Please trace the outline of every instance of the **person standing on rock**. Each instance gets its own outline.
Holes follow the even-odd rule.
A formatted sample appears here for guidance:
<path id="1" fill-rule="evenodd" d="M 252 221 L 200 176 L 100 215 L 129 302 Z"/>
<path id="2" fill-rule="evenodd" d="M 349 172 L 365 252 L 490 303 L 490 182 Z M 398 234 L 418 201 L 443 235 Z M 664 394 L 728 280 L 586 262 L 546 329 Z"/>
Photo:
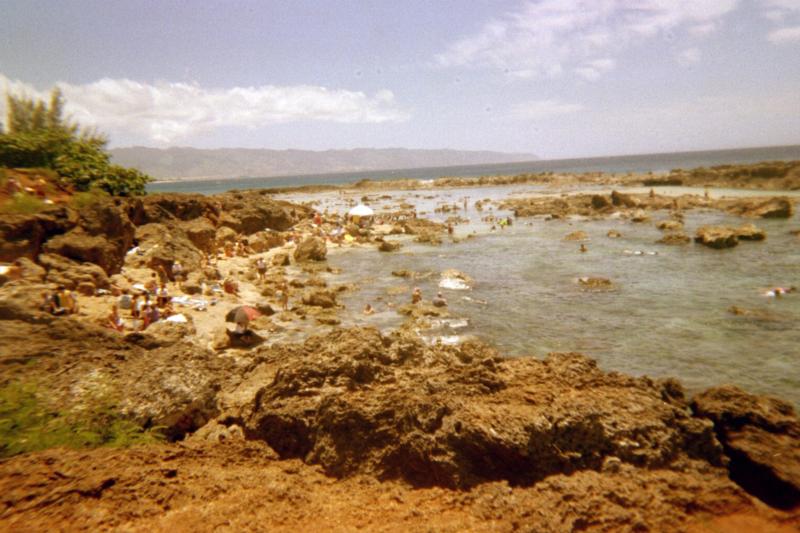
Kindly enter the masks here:
<path id="1" fill-rule="evenodd" d="M 286 312 L 288 310 L 289 296 L 289 292 L 288 285 L 285 280 L 280 286 L 279 290 L 277 295 L 282 309 Z"/>
<path id="2" fill-rule="evenodd" d="M 173 277 L 175 281 L 176 285 L 179 289 L 182 287 L 182 283 L 184 279 L 184 269 L 182 264 L 177 260 L 173 261 L 172 269 Z"/>
<path id="3" fill-rule="evenodd" d="M 259 282 L 265 280 L 265 276 L 267 269 L 266 262 L 263 257 L 259 257 L 256 262 L 256 268 Z"/>
<path id="4" fill-rule="evenodd" d="M 164 284 L 168 282 L 169 278 L 166 270 L 163 264 L 159 264 L 156 269 L 156 272 L 158 276 L 159 284 Z"/>
<path id="5" fill-rule="evenodd" d="M 422 301 L 422 296 L 421 289 L 418 287 L 413 288 L 411 304 L 416 304 Z"/>

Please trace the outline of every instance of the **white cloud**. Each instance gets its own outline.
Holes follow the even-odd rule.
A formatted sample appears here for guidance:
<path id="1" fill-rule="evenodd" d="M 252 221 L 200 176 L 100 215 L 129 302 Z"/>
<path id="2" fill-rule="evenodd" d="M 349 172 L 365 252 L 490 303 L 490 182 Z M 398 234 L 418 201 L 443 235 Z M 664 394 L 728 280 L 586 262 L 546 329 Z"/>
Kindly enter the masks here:
<path id="1" fill-rule="evenodd" d="M 684 50 L 679 53 L 677 57 L 678 63 L 682 65 L 687 66 L 693 65 L 699 63 L 702 57 L 701 52 L 698 48 L 690 48 Z"/>
<path id="2" fill-rule="evenodd" d="M 160 143 L 169 143 L 192 135 L 222 127 L 256 128 L 272 124 L 302 121 L 322 121 L 344 123 L 371 123 L 407 121 L 408 115 L 397 108 L 392 91 L 382 90 L 371 96 L 359 91 L 334 90 L 318 86 L 283 86 L 236 87 L 225 89 L 211 89 L 192 84 L 164 82 L 148 84 L 125 79 L 103 79 L 83 85 L 58 83 L 66 99 L 66 112 L 81 124 L 95 126 L 102 131 L 135 133 Z M 0 88 L 39 97 L 47 97 L 46 93 L 18 80 L 10 80 L 0 73 Z M 4 114 L 5 99 L 0 104 L 0 113 Z"/>
<path id="3" fill-rule="evenodd" d="M 555 77 L 566 71 L 571 71 L 587 79 L 596 79 L 609 70 L 592 66 L 592 62 L 603 60 L 622 49 L 664 32 L 684 31 L 697 37 L 714 31 L 723 17 L 737 6 L 738 0 L 541 0 L 528 2 L 520 9 L 488 23 L 476 34 L 457 41 L 436 57 L 438 64 L 447 67 L 471 66 L 499 69 L 511 75 L 522 77 Z"/>
<path id="4" fill-rule="evenodd" d="M 800 42 L 800 0 L 761 0 L 764 7 L 763 16 L 775 24 L 782 26 L 771 31 L 767 35 L 766 39 L 774 44 L 782 44 L 794 42 Z"/>
<path id="5" fill-rule="evenodd" d="M 774 44 L 780 44 L 794 42 L 800 42 L 800 26 L 796 26 L 792 27 L 786 27 L 771 31 L 766 38 Z"/>
<path id="6" fill-rule="evenodd" d="M 531 101 L 520 104 L 514 107 L 512 111 L 512 117 L 523 120 L 536 120 L 561 115 L 576 113 L 585 109 L 582 104 L 567 103 L 556 100 L 539 100 L 535 101 Z"/>

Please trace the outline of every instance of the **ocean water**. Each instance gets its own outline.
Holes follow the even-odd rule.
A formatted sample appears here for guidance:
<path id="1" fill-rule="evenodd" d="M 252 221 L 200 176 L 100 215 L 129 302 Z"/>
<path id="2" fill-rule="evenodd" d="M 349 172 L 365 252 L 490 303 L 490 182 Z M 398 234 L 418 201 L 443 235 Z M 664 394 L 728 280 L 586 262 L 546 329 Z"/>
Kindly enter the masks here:
<path id="1" fill-rule="evenodd" d="M 594 220 L 552 220 L 519 218 L 511 227 L 495 231 L 472 206 L 475 199 L 548 193 L 534 187 L 500 187 L 485 189 L 456 189 L 438 192 L 396 192 L 370 200 L 376 211 L 389 210 L 402 199 L 415 204 L 424 215 L 441 221 L 444 215 L 432 212 L 436 206 L 470 197 L 470 209 L 458 213 L 471 221 L 456 227 L 456 236 L 464 240 L 439 246 L 419 244 L 406 237 L 401 252 L 388 254 L 369 249 L 332 250 L 328 263 L 343 270 L 329 279 L 333 283 L 353 283 L 359 288 L 341 297 L 347 309 L 343 325 L 369 324 L 388 330 L 404 321 L 395 308 L 410 301 L 410 288 L 419 286 L 427 300 L 442 290 L 454 319 L 422 332 L 431 341 L 453 342 L 470 335 L 494 344 L 504 355 L 544 357 L 548 352 L 581 352 L 596 359 L 602 368 L 637 375 L 679 378 L 691 393 L 722 383 L 732 383 L 749 391 L 776 395 L 800 406 L 800 292 L 777 299 L 763 296 L 771 286 L 800 286 L 800 242 L 789 229 L 800 229 L 800 219 L 754 221 L 769 234 L 764 242 L 744 242 L 730 250 L 712 250 L 699 245 L 667 246 L 654 243 L 663 235 L 652 222 L 639 224 L 620 219 Z M 710 224 L 740 225 L 749 221 L 711 210 L 695 210 L 685 214 L 686 233 L 692 235 L 699 226 Z M 470 291 L 441 288 L 441 272 L 454 267 L 475 280 Z M 333 194 L 314 195 L 318 208 L 341 212 L 357 198 Z M 587 275 L 611 279 L 616 289 L 606 292 L 585 291 L 576 280 Z M 579 243 L 564 240 L 564 236 L 579 229 L 589 234 L 588 253 L 579 253 Z M 733 315 L 727 310 L 733 305 L 762 313 L 756 318 Z M 404 269 L 422 273 L 422 278 L 409 280 L 392 276 L 391 272 Z M 368 301 L 378 312 L 366 317 L 359 312 Z M 609 239 L 606 233 L 613 229 L 623 234 L 621 239 Z M 654 213 L 653 221 L 668 218 L 668 212 Z M 309 200 L 312 196 L 285 195 L 293 200 Z M 742 195 L 764 194 L 753 191 L 728 191 Z M 721 196 L 723 191 L 711 190 L 712 196 Z"/>
<path id="2" fill-rule="evenodd" d="M 382 181 L 407 178 L 424 180 L 447 176 L 471 177 L 546 172 L 602 172 L 613 173 L 636 172 L 666 172 L 673 169 L 728 164 L 740 164 L 774 160 L 800 160 L 800 145 L 790 146 L 708 151 L 684 152 L 593 158 L 536 161 L 519 163 L 387 170 L 258 178 L 234 178 L 219 180 L 192 180 L 154 183 L 147 186 L 148 192 L 178 192 L 212 194 L 235 189 L 271 188 L 310 185 L 338 185 L 366 179 Z"/>
<path id="3" fill-rule="evenodd" d="M 769 234 L 764 242 L 744 242 L 730 250 L 712 250 L 699 245 L 669 246 L 654 244 L 662 236 L 653 223 L 635 224 L 621 219 L 577 220 L 517 219 L 512 227 L 494 231 L 481 217 L 506 212 L 475 211 L 475 200 L 546 194 L 564 194 L 604 188 L 566 188 L 527 185 L 519 186 L 411 191 L 381 191 L 367 200 L 377 212 L 395 209 L 403 201 L 414 203 L 420 215 L 441 221 L 446 217 L 434 210 L 444 204 L 459 205 L 468 197 L 470 208 L 457 213 L 470 221 L 455 228 L 460 241 L 431 247 L 405 238 L 401 252 L 388 254 L 371 249 L 330 249 L 329 263 L 342 273 L 328 276 L 331 283 L 353 283 L 358 289 L 343 294 L 343 326 L 369 324 L 388 331 L 405 320 L 394 309 L 410 300 L 411 287 L 419 286 L 428 300 L 441 290 L 447 298 L 452 319 L 431 324 L 432 328 L 420 332 L 431 341 L 456 342 L 471 335 L 495 345 L 504 355 L 544 357 L 549 352 L 578 351 L 596 359 L 602 369 L 630 374 L 679 378 L 690 393 L 728 382 L 752 392 L 776 395 L 800 407 L 800 292 L 778 299 L 763 296 L 770 287 L 800 285 L 800 240 L 789 232 L 800 228 L 800 218 L 754 221 Z M 672 154 L 439 169 L 210 182 L 202 181 L 151 185 L 151 189 L 209 193 L 230 189 L 326 183 L 345 183 L 360 179 L 433 178 L 443 175 L 481 175 L 547 171 L 654 171 L 766 160 L 800 159 L 800 146 L 778 148 Z M 317 194 L 279 194 L 279 198 L 314 202 L 317 209 L 343 213 L 364 194 L 337 192 Z M 740 224 L 752 222 L 712 210 L 696 210 L 685 213 L 686 234 L 693 235 L 697 227 L 708 224 Z M 453 267 L 475 280 L 470 290 L 440 288 L 440 272 Z M 604 292 L 585 291 L 576 280 L 584 275 L 611 278 L 615 290 Z M 586 253 L 579 252 L 579 243 L 563 240 L 564 236 L 579 229 L 589 234 Z M 757 191 L 711 189 L 712 197 L 775 194 Z M 689 187 L 655 188 L 659 194 L 704 193 Z M 761 313 L 758 318 L 733 315 L 727 310 L 734 305 Z M 422 274 L 411 281 L 390 274 L 402 268 Z M 369 302 L 378 312 L 367 317 L 359 312 Z M 611 228 L 623 234 L 619 240 L 605 236 Z M 667 212 L 653 214 L 653 221 L 667 218 Z M 800 191 L 780 193 L 800 197 Z"/>

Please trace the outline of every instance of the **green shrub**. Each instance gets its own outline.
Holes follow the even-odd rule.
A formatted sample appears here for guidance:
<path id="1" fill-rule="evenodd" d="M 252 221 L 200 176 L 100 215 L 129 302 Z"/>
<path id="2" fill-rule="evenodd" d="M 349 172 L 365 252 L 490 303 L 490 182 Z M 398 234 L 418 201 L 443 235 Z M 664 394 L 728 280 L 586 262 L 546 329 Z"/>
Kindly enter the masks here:
<path id="1" fill-rule="evenodd" d="M 123 447 L 139 444 L 152 444 L 163 440 L 163 435 L 155 428 L 146 430 L 121 415 L 113 395 L 97 391 L 87 394 L 83 407 L 66 410 L 59 410 L 42 402 L 39 393 L 40 387 L 34 382 L 14 382 L 0 388 L 0 457 L 8 457 L 18 454 L 55 447 L 85 448 L 102 446 Z"/>
<path id="2" fill-rule="evenodd" d="M 62 116 L 63 102 L 60 91 L 56 88 L 51 95 L 50 103 L 21 96 L 7 95 L 8 121 L 8 132 L 0 131 L 0 166 L 16 168 L 28 168 L 41 167 L 53 170 L 79 191 L 85 191 L 96 185 L 113 195 L 145 195 L 145 185 L 152 179 L 140 171 L 111 164 L 110 157 L 106 150 L 107 138 L 95 131 L 83 128 Z"/>
<path id="3" fill-rule="evenodd" d="M 104 199 L 109 197 L 109 194 L 104 190 L 98 187 L 94 187 L 87 191 L 77 193 L 72 196 L 69 202 L 70 207 L 71 207 L 77 211 L 79 211 L 96 204 Z"/>
<path id="4" fill-rule="evenodd" d="M 42 210 L 45 204 L 42 200 L 35 196 L 30 195 L 24 192 L 17 193 L 4 204 L 0 208 L 0 213 L 9 214 L 35 214 Z"/>

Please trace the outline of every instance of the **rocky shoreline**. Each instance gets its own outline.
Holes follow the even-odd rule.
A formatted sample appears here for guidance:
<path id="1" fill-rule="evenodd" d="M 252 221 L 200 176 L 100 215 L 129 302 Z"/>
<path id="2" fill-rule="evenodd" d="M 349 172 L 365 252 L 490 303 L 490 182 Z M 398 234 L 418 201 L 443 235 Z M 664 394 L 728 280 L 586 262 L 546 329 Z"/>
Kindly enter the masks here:
<path id="1" fill-rule="evenodd" d="M 123 449 L 45 450 L 0 461 L 4 527 L 91 529 L 317 529 L 551 531 L 576 530 L 795 530 L 800 524 L 800 423 L 790 403 L 720 386 L 688 398 L 679 382 L 600 371 L 594 361 L 577 353 L 553 353 L 544 358 L 506 358 L 478 340 L 451 346 L 424 343 L 414 330 L 428 315 L 444 313 L 427 302 L 409 308 L 407 324 L 388 335 L 373 328 L 340 328 L 337 295 L 351 288 L 327 280 L 336 275 L 324 262 L 330 245 L 321 236 L 343 221 L 331 213 L 315 225 L 312 207 L 273 199 L 273 191 L 238 191 L 215 196 L 160 194 L 134 199 L 108 198 L 78 209 L 62 203 L 35 214 L 0 216 L 0 261 L 15 262 L 0 280 L 0 341 L 3 384 L 33 379 L 50 403 L 80 409 L 99 388 L 115 391 L 123 415 L 142 427 L 162 427 L 170 443 Z M 698 196 L 629 195 L 617 193 L 510 199 L 498 207 L 515 211 L 518 217 L 617 216 L 648 222 L 651 212 L 672 212 L 666 234 L 680 235 L 680 213 L 687 209 L 717 209 L 751 218 L 791 216 L 794 198 L 709 199 Z M 118 291 L 129 289 L 159 268 L 168 269 L 178 259 L 189 272 L 180 293 L 217 302 L 205 310 L 182 308 L 188 323 L 157 322 L 144 331 L 114 332 L 101 324 Z M 436 243 L 447 237 L 447 226 L 411 216 L 400 205 L 371 231 L 348 226 L 354 245 L 386 248 L 392 234 L 410 235 L 423 242 Z M 245 346 L 225 332 L 224 312 L 241 302 L 256 306 L 264 314 L 253 326 L 260 339 Z M 81 312 L 64 318 L 38 310 L 40 293 L 61 284 L 81 294 Z M 246 257 L 222 257 L 209 265 L 204 256 L 245 237 L 251 250 Z M 232 274 L 239 278 L 239 295 L 208 293 L 208 287 Z M 256 279 L 252 263 L 260 256 L 270 264 L 264 280 Z M 291 304 L 283 311 L 277 294 L 286 283 L 292 290 Z M 732 240 L 754 238 L 758 230 L 735 228 Z M 697 241 L 720 242 L 697 234 Z"/>

